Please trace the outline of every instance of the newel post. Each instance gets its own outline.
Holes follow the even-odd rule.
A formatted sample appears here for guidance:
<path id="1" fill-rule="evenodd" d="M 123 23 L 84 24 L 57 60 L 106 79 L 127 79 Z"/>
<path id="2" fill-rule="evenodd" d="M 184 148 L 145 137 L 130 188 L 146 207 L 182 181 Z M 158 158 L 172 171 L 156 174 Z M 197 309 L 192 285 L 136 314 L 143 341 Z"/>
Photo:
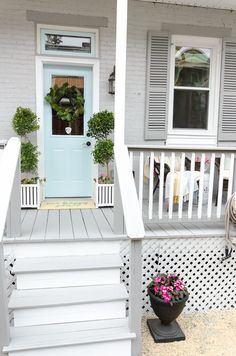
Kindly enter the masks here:
<path id="1" fill-rule="evenodd" d="M 141 331 L 142 309 L 142 238 L 138 239 L 130 239 L 130 257 L 129 255 L 130 262 L 129 269 L 130 273 L 129 277 L 129 318 L 130 330 L 136 334 L 136 338 L 132 340 L 132 353 L 131 351 L 132 356 L 141 356 Z"/>
<path id="2" fill-rule="evenodd" d="M 7 237 L 13 238 L 15 237 L 19 237 L 21 234 L 21 183 L 20 166 L 20 162 L 18 158 L 18 161 L 15 174 L 14 181 L 12 189 L 11 198 L 8 210 L 7 223 Z"/>
<path id="3" fill-rule="evenodd" d="M 7 289 L 6 282 L 5 267 L 4 260 L 3 245 L 1 241 L 0 242 L 0 282 L 1 280 L 0 287 L 0 356 L 4 356 L 5 355 L 2 351 L 3 347 L 8 345 L 10 340 L 9 316 L 8 311 Z"/>

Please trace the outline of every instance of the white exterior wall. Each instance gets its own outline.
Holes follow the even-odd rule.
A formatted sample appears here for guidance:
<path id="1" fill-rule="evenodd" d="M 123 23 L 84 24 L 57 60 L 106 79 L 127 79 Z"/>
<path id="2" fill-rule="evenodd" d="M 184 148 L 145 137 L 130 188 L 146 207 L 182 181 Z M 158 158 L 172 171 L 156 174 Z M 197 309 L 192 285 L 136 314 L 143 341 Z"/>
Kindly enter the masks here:
<path id="1" fill-rule="evenodd" d="M 27 106 L 35 110 L 35 50 L 36 46 L 35 39 L 35 24 L 26 20 L 26 10 L 61 13 L 108 17 L 108 28 L 100 28 L 100 109 L 113 110 L 114 96 L 108 94 L 108 77 L 112 70 L 115 60 L 115 23 L 116 1 L 112 0 L 40 0 L 36 1 L 32 0 L 0 0 L 0 139 L 6 139 L 13 135 L 11 127 L 11 118 L 17 106 Z M 147 31 L 161 29 L 161 23 L 171 23 L 232 28 L 232 35 L 236 36 L 235 12 L 157 4 L 129 0 L 128 48 L 127 74 L 126 129 L 126 142 L 132 144 L 144 144 L 144 125 L 145 103 Z"/>

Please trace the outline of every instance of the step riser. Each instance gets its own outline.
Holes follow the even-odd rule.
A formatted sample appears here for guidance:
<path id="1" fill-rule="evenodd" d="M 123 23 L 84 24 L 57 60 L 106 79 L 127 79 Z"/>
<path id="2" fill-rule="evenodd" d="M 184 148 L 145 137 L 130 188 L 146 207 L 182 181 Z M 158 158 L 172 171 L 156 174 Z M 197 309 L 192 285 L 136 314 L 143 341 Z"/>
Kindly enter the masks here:
<path id="1" fill-rule="evenodd" d="M 59 242 L 23 243 L 15 243 L 4 244 L 4 253 L 13 255 L 17 258 L 34 257 L 72 256 L 94 255 L 107 254 L 114 254 L 119 253 L 120 249 L 120 241 L 92 241 L 80 242 L 82 241 L 74 242 L 72 241 L 68 242 L 62 241 L 64 242 Z"/>
<path id="2" fill-rule="evenodd" d="M 33 350 L 12 352 L 9 353 L 9 356 L 69 356 L 122 356 L 131 356 L 131 340 L 122 340 L 120 341 L 104 342 L 91 344 L 70 346 L 57 348 L 53 348 Z"/>
<path id="3" fill-rule="evenodd" d="M 14 326 L 23 326 L 38 325 L 60 323 L 83 321 L 94 320 L 99 320 L 119 318 L 125 318 L 125 311 L 126 303 L 123 299 L 119 301 L 115 301 L 95 303 L 69 305 L 63 306 L 23 309 L 18 309 L 14 311 Z"/>
<path id="4" fill-rule="evenodd" d="M 113 269 L 100 269 L 96 270 L 74 271 L 64 271 L 50 272 L 17 274 L 17 289 L 33 289 L 44 288 L 65 287 L 82 286 L 95 285 L 120 284 L 120 268 L 115 268 Z"/>

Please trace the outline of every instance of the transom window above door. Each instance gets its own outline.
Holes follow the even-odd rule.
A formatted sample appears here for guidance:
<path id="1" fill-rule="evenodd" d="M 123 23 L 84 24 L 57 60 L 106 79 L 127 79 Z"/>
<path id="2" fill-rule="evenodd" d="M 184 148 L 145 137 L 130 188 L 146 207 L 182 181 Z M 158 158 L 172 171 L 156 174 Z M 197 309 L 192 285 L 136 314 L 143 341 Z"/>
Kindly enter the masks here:
<path id="1" fill-rule="evenodd" d="M 38 25 L 38 53 L 46 55 L 66 56 L 87 57 L 97 57 L 98 53 L 97 49 L 98 35 L 98 30 L 88 29 L 79 29 L 64 27 L 56 27 L 47 25 Z"/>
<path id="2" fill-rule="evenodd" d="M 219 85 L 220 77 L 220 40 L 216 38 L 210 38 L 183 36 L 172 35 L 170 58 L 169 106 L 168 133 L 176 135 L 187 134 L 194 135 L 198 133 L 216 135 L 218 120 Z"/>

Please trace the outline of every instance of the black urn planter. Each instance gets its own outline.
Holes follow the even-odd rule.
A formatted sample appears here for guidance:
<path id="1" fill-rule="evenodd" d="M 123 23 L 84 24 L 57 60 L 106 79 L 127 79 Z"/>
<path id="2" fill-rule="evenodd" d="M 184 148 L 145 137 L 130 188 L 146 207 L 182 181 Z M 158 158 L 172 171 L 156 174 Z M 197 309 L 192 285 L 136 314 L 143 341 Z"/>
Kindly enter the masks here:
<path id="1" fill-rule="evenodd" d="M 180 315 L 188 299 L 188 295 L 179 301 L 172 302 L 172 305 L 163 301 L 163 300 L 154 295 L 150 289 L 148 289 L 148 293 L 150 298 L 150 302 L 153 310 L 156 315 L 157 315 L 159 319 L 148 319 L 147 323 L 150 331 L 153 337 L 155 342 L 169 342 L 176 341 L 185 340 L 185 336 L 183 332 L 178 324 L 175 319 Z"/>

